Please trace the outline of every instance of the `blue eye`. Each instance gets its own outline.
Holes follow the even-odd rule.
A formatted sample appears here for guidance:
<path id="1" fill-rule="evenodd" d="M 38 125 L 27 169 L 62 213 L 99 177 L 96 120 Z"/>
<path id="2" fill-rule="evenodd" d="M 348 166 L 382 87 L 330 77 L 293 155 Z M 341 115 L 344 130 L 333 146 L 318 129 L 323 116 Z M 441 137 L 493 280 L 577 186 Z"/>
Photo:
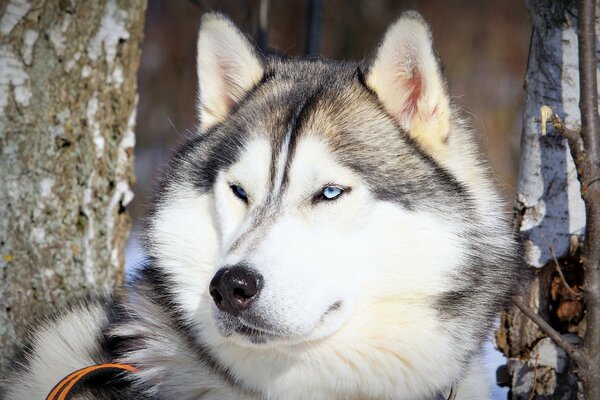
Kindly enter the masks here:
<path id="1" fill-rule="evenodd" d="M 247 193 L 241 186 L 237 185 L 231 185 L 230 187 L 232 191 L 238 198 L 247 203 L 248 201 L 248 195 Z"/>
<path id="2" fill-rule="evenodd" d="M 340 196 L 343 192 L 344 191 L 340 188 L 333 186 L 328 186 L 323 189 L 322 196 L 322 198 L 326 200 L 333 200 Z"/>

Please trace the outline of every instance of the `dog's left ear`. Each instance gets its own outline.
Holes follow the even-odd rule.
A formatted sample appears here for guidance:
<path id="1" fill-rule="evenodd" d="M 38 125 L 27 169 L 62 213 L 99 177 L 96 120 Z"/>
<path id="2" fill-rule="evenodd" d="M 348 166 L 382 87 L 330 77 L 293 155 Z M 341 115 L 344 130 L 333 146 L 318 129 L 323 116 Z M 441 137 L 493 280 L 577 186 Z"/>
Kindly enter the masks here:
<path id="1" fill-rule="evenodd" d="M 366 77 L 366 83 L 377 95 L 388 113 L 424 148 L 435 155 L 444 148 L 449 131 L 449 102 L 444 81 L 433 48 L 431 30 L 421 15 L 414 11 L 408 11 L 403 14 L 388 30 Z"/>
<path id="2" fill-rule="evenodd" d="M 224 119 L 235 105 L 262 79 L 263 71 L 261 60 L 254 47 L 231 21 L 223 15 L 216 13 L 210 13 L 203 16 L 200 29 L 197 49 L 197 70 L 199 85 L 199 93 L 198 108 L 201 130 L 204 132 L 209 128 Z"/>

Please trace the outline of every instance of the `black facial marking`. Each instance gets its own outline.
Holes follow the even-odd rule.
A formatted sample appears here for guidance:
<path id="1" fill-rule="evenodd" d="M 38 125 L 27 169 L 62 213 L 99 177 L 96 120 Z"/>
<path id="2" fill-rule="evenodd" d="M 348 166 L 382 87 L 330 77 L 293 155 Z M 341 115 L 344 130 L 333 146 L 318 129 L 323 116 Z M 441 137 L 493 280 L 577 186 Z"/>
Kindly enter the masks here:
<path id="1" fill-rule="evenodd" d="M 289 132 L 290 137 L 287 152 L 287 157 L 284 169 L 282 185 L 281 183 L 282 190 L 286 187 L 289 181 L 289 172 L 294 155 L 297 143 L 305 121 L 307 117 L 318 100 L 323 90 L 323 86 L 320 86 L 310 95 L 291 117 L 289 123 Z"/>

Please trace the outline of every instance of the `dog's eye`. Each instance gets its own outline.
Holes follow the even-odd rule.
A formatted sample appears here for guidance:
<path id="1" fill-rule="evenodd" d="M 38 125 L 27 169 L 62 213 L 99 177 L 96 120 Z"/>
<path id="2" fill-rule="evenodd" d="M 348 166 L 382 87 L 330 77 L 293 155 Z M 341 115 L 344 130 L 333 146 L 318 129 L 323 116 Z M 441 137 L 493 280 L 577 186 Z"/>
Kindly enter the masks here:
<path id="1" fill-rule="evenodd" d="M 323 189 L 322 194 L 322 199 L 325 200 L 333 200 L 337 198 L 341 195 L 343 194 L 344 190 L 338 187 L 332 186 L 327 186 Z"/>
<path id="2" fill-rule="evenodd" d="M 244 188 L 238 185 L 231 185 L 230 187 L 235 196 L 237 197 L 246 203 L 248 203 L 248 195 Z"/>

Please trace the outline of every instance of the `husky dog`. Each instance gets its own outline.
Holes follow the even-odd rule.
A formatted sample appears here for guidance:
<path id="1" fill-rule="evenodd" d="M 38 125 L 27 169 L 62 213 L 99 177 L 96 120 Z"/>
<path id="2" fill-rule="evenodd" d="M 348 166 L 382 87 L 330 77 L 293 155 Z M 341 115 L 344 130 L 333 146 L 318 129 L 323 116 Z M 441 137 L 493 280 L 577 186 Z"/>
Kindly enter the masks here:
<path id="1" fill-rule="evenodd" d="M 78 398 L 195 399 L 488 399 L 480 353 L 497 315 L 522 278 L 521 252 L 472 134 L 451 102 L 433 47 L 430 29 L 419 14 L 407 11 L 390 27 L 373 58 L 363 63 L 264 58 L 226 17 L 213 13 L 203 17 L 198 41 L 199 125 L 197 136 L 190 138 L 173 156 L 161 180 L 146 231 L 147 264 L 127 287 L 110 297 L 79 302 L 35 331 L 3 382 L 4 399 L 43 399 L 57 382 L 74 371 L 90 365 L 109 362 L 133 365 L 140 371 L 83 387 Z"/>

